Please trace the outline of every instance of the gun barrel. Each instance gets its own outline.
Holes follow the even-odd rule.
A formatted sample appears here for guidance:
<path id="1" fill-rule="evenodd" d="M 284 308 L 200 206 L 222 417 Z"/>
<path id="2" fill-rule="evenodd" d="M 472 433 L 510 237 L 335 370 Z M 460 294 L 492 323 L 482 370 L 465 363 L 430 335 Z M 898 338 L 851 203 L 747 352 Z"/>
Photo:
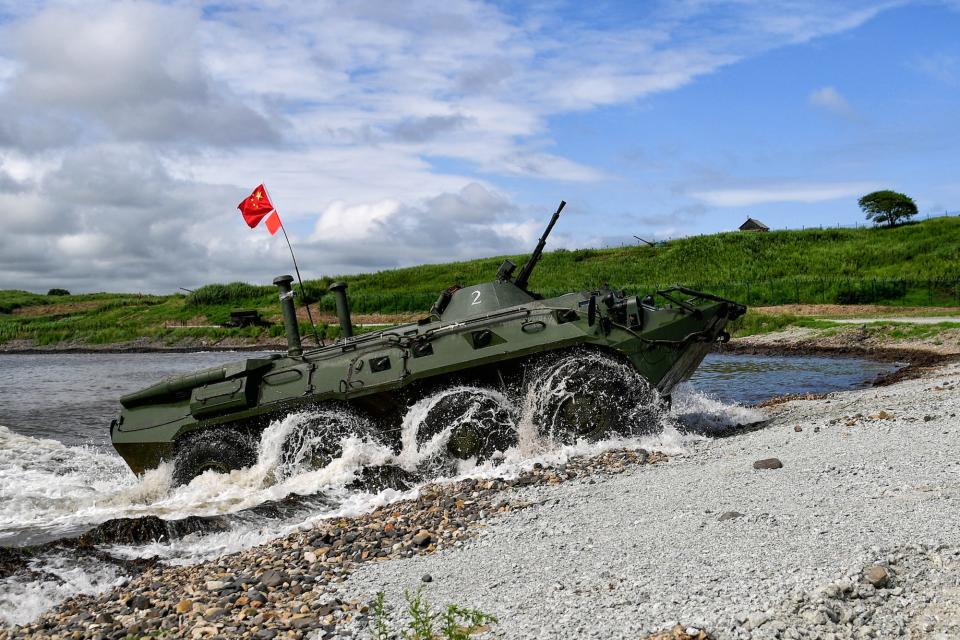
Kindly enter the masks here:
<path id="1" fill-rule="evenodd" d="M 559 218 L 560 214 L 565 206 L 565 202 L 562 199 L 557 209 L 553 214 L 549 223 L 541 237 L 535 249 L 528 260 L 524 265 L 516 279 L 515 284 L 522 289 L 526 288 L 530 276 L 536 264 L 540 259 L 548 237 Z"/>

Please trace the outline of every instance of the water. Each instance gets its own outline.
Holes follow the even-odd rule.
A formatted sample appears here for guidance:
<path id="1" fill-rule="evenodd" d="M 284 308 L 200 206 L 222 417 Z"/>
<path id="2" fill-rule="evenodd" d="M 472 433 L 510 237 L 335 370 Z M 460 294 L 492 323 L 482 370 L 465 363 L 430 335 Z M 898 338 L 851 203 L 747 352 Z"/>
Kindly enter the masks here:
<path id="1" fill-rule="evenodd" d="M 26 435 L 41 438 L 51 438 L 68 445 L 89 445 L 104 449 L 109 447 L 109 423 L 119 412 L 118 397 L 154 383 L 164 376 L 213 366 L 242 357 L 255 357 L 259 354 L 204 352 L 200 353 L 128 354 L 46 354 L 0 355 L 0 424 Z"/>
<path id="2" fill-rule="evenodd" d="M 416 489 L 367 491 L 350 487 L 365 467 L 389 464 L 436 478 L 473 474 L 510 476 L 535 463 L 552 464 L 617 446 L 643 446 L 677 454 L 703 435 L 683 431 L 690 428 L 704 433 L 762 419 L 762 413 L 742 405 L 785 393 L 828 391 L 857 385 L 891 367 L 861 360 L 710 355 L 690 384 L 675 392 L 671 415 L 633 415 L 637 423 L 655 427 L 653 433 L 605 443 L 560 445 L 545 437 L 534 419 L 545 398 L 565 392 L 563 376 L 548 376 L 523 397 L 511 399 L 495 391 L 459 388 L 439 393 L 412 406 L 404 419 L 400 454 L 364 435 L 370 431 L 362 418 L 324 410 L 296 413 L 274 422 L 262 435 L 257 464 L 227 475 L 204 474 L 186 486 L 172 487 L 170 465 L 165 464 L 137 479 L 109 446 L 109 423 L 118 410 L 116 398 L 172 373 L 207 367 L 250 354 L 198 353 L 194 354 L 0 355 L 0 478 L 0 545 L 27 545 L 76 535 L 111 518 L 157 516 L 166 520 L 227 514 L 226 530 L 132 544 L 105 546 L 115 556 L 129 558 L 157 556 L 170 563 L 191 563 L 258 544 L 320 518 L 360 513 L 416 493 Z M 95 593 L 112 587 L 125 577 L 115 566 L 53 552 L 33 561 L 42 578 L 11 576 L 0 579 L 0 622 L 23 622 L 75 592 Z M 451 462 L 441 456 L 451 432 L 450 426 L 422 439 L 417 437 L 431 409 L 452 393 L 470 398 L 467 413 L 495 409 L 515 435 L 512 447 L 488 460 Z M 341 439 L 342 452 L 320 469 L 305 464 L 320 436 L 306 427 L 318 423 L 343 427 L 343 433 L 361 434 Z M 263 515 L 253 508 L 294 497 L 296 505 Z M 293 438 L 297 447 L 283 446 Z"/>
<path id="3" fill-rule="evenodd" d="M 695 389 L 724 403 L 755 404 L 776 396 L 791 394 L 822 393 L 864 387 L 880 375 L 889 373 L 897 369 L 899 365 L 858 358 L 844 358 L 817 356 L 770 356 L 722 354 L 709 354 L 692 378 L 690 382 Z"/>

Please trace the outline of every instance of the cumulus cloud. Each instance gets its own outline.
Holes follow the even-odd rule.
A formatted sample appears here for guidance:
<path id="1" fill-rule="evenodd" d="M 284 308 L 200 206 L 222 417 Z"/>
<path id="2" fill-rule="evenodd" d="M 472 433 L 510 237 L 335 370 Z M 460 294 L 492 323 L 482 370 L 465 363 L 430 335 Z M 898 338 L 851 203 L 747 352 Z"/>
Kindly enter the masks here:
<path id="1" fill-rule="evenodd" d="M 518 220 L 516 207 L 504 196 L 478 183 L 470 183 L 458 191 L 441 194 L 410 205 L 405 205 L 390 199 L 356 205 L 334 202 L 321 213 L 308 245 L 309 250 L 335 264 L 341 270 L 378 268 L 449 259 L 465 259 L 499 254 L 529 251 L 543 222 L 523 217 Z"/>
<path id="2" fill-rule="evenodd" d="M 773 9 L 753 2 L 730 5 L 726 20 L 709 19 L 715 9 L 699 3 L 644 4 L 640 18 L 598 26 L 537 5 L 509 15 L 496 5 L 470 0 L 398 3 L 170 3 L 139 0 L 117 3 L 96 0 L 78 4 L 0 3 L 0 219 L 6 232 L 0 239 L 0 287 L 166 291 L 216 280 L 265 280 L 288 265 L 283 244 L 238 223 L 235 205 L 256 183 L 266 181 L 305 262 L 318 274 L 529 250 L 543 223 L 543 211 L 530 210 L 542 193 L 570 182 L 598 182 L 616 178 L 563 152 L 553 139 L 552 120 L 561 115 L 637 101 L 656 93 L 673 90 L 729 64 L 777 46 L 856 26 L 880 10 L 868 3 L 839 6 L 800 2 Z"/>
<path id="3" fill-rule="evenodd" d="M 856 111 L 848 101 L 832 86 L 824 86 L 811 92 L 808 97 L 808 103 L 813 107 L 824 110 L 834 115 L 841 116 L 847 118 L 852 118 L 856 116 Z"/>
<path id="4" fill-rule="evenodd" d="M 16 70 L 7 73 L 5 99 L 0 107 L 23 128 L 30 130 L 57 128 L 59 117 L 76 118 L 81 126 L 59 130 L 58 140 L 42 136 L 34 144 L 63 144 L 99 131 L 121 140 L 194 141 L 215 144 L 253 144 L 273 140 L 277 135 L 267 120 L 209 75 L 200 62 L 200 54 L 194 36 L 199 26 L 199 15 L 191 9 L 141 2 L 114 4 L 45 9 L 10 31 L 8 46 L 17 63 Z"/>

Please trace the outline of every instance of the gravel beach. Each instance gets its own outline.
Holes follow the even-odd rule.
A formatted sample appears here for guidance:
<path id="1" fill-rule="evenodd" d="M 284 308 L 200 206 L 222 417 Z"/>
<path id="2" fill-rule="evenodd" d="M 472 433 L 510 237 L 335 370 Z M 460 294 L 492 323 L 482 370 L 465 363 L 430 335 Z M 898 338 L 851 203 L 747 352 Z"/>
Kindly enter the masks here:
<path id="1" fill-rule="evenodd" d="M 667 464 L 635 467 L 613 477 L 518 490 L 515 497 L 537 505 L 500 519 L 459 550 L 362 567 L 342 586 L 345 596 L 367 597 L 384 588 L 390 600 L 402 602 L 402 590 L 415 588 L 424 573 L 433 577 L 423 590 L 434 601 L 465 603 L 498 616 L 503 637 L 557 638 L 570 637 L 626 638 L 677 625 L 705 629 L 715 638 L 960 637 L 960 366 L 952 363 L 917 379 L 886 387 L 840 393 L 821 400 L 791 402 L 769 409 L 772 419 L 765 428 L 737 436 L 703 441 Z M 889 577 L 882 587 L 871 585 L 863 573 L 878 564 Z M 780 469 L 754 469 L 754 461 L 776 457 L 783 463 Z"/>
<path id="2" fill-rule="evenodd" d="M 682 455 L 621 451 L 574 460 L 559 468 L 539 467 L 512 478 L 482 478 L 425 487 L 417 498 L 387 505 L 363 516 L 325 522 L 268 544 L 192 566 L 155 565 L 106 594 L 73 597 L 27 626 L 0 629 L 0 638 L 26 637 L 103 638 L 164 634 L 176 637 L 362 637 L 369 633 L 370 601 L 381 589 L 393 605 L 403 604 L 403 593 L 421 587 L 429 601 L 439 606 L 454 603 L 480 609 L 500 619 L 485 636 L 512 638 L 638 638 L 657 633 L 659 637 L 768 638 L 958 637 L 960 623 L 960 364 L 947 364 L 893 385 L 768 406 L 769 422 L 726 437 L 690 439 Z"/>

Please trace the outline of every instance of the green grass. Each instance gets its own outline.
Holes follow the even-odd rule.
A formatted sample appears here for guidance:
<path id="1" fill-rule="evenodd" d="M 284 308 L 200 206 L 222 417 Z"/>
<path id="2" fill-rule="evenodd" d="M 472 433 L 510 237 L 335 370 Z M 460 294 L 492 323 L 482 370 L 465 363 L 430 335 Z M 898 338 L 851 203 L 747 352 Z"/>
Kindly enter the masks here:
<path id="1" fill-rule="evenodd" d="M 371 608 L 372 616 L 371 625 L 372 637 L 376 640 L 387 640 L 394 637 L 401 637 L 407 640 L 470 640 L 471 636 L 487 630 L 490 625 L 498 622 L 497 618 L 478 610 L 453 604 L 448 605 L 443 611 L 436 611 L 423 595 L 422 588 L 413 593 L 405 592 L 407 621 L 401 634 L 392 632 L 389 617 L 390 608 L 386 602 L 384 592 L 379 592 L 373 600 Z"/>
<path id="2" fill-rule="evenodd" d="M 743 337 L 751 335 L 775 332 L 791 326 L 795 326 L 819 329 L 829 329 L 841 325 L 825 320 L 787 314 L 761 314 L 748 310 L 748 313 L 730 324 L 727 329 L 733 337 Z"/>
<path id="3" fill-rule="evenodd" d="M 923 324 L 901 323 L 878 322 L 867 324 L 868 330 L 874 330 L 883 332 L 896 339 L 904 339 L 921 340 L 931 338 L 939 335 L 945 330 L 956 329 L 960 329 L 960 323 L 954 322 L 945 322 L 933 324 Z"/>
<path id="4" fill-rule="evenodd" d="M 552 294 L 574 289 L 596 287 L 606 283 L 638 292 L 673 283 L 704 286 L 752 304 L 777 304 L 791 302 L 892 302 L 922 306 L 957 303 L 957 281 L 960 276 L 960 218 L 939 218 L 892 228 L 838 229 L 752 233 L 732 232 L 674 240 L 658 247 L 640 246 L 601 250 L 589 249 L 547 252 L 534 274 L 530 284 L 541 293 Z M 430 298 L 452 283 L 467 285 L 491 279 L 503 257 L 464 262 L 421 266 L 353 276 L 339 276 L 318 281 L 322 286 L 337 278 L 350 282 L 350 293 L 361 305 L 371 296 L 380 308 L 399 306 L 392 296 L 416 294 Z M 509 256 L 520 265 L 526 256 Z"/>
<path id="5" fill-rule="evenodd" d="M 960 218 L 938 218 L 892 228 L 840 229 L 747 233 L 733 232 L 675 240 L 656 247 L 640 246 L 606 249 L 557 250 L 545 254 L 531 280 L 531 287 L 547 296 L 606 284 L 640 294 L 661 286 L 680 283 L 741 301 L 751 306 L 790 303 L 868 303 L 904 306 L 960 306 Z M 238 282 L 203 286 L 187 295 L 91 294 L 54 296 L 17 290 L 0 291 L 0 343 L 23 338 L 44 346 L 65 341 L 106 344 L 146 337 L 173 344 L 181 337 L 216 339 L 231 337 L 250 339 L 282 336 L 280 325 L 266 329 L 168 328 L 167 324 L 219 324 L 228 320 L 232 309 L 258 309 L 264 317 L 279 319 L 279 306 L 274 286 Z M 362 313 L 419 313 L 427 311 L 439 292 L 452 284 L 468 285 L 492 279 L 504 256 L 462 262 L 419 266 L 364 274 L 331 276 L 305 282 L 308 298 L 327 314 L 334 311 L 334 299 L 325 290 L 335 279 L 348 282 L 352 309 Z M 734 328 L 739 336 L 766 330 L 773 322 L 800 325 L 816 321 L 801 318 L 757 319 L 750 314 Z M 323 325 L 319 328 L 325 338 L 337 337 L 338 327 Z M 16 309 L 30 307 L 31 315 L 13 314 Z M 527 256 L 508 256 L 521 266 Z M 264 283 L 277 274 L 263 274 Z M 70 307 L 83 302 L 84 308 Z"/>

